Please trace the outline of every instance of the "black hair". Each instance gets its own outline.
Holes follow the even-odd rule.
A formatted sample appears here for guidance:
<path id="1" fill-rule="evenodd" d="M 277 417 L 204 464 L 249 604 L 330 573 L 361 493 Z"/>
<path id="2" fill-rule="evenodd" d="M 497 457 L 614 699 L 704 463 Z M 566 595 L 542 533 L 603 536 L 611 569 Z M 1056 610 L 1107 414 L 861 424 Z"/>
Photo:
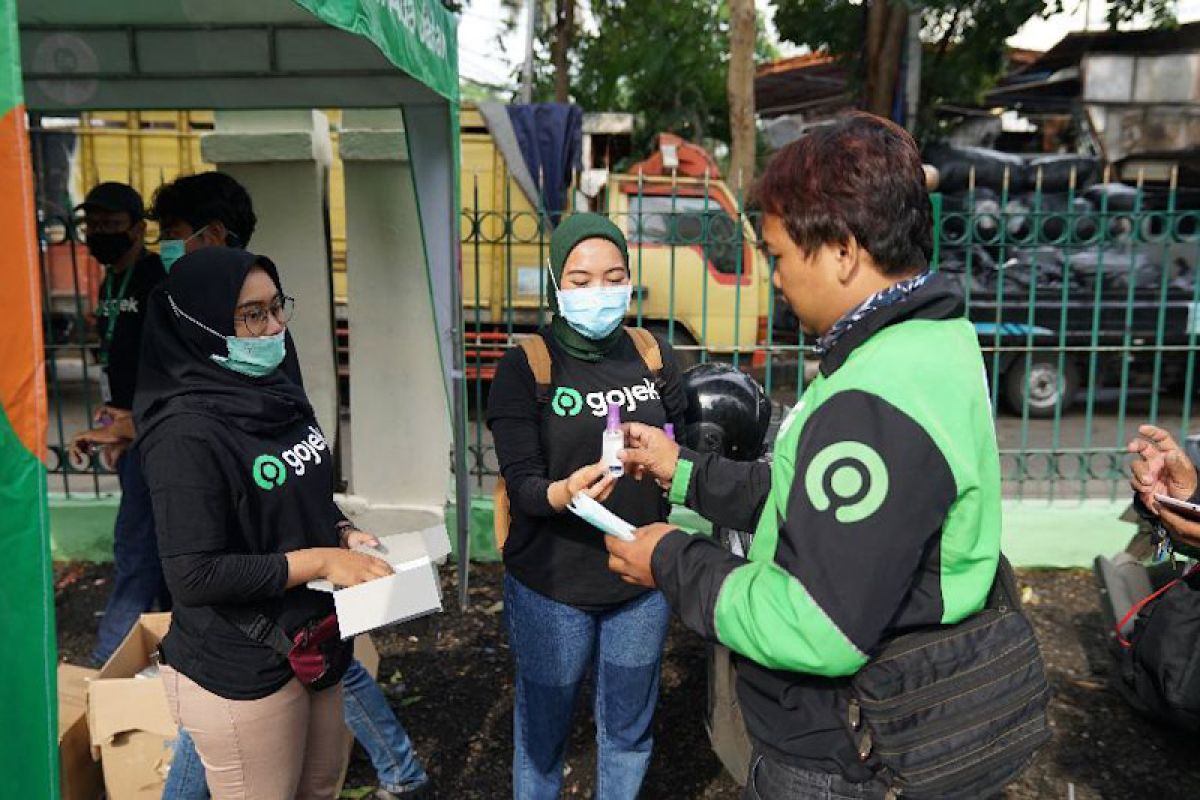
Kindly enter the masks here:
<path id="1" fill-rule="evenodd" d="M 222 222 L 227 232 L 225 245 L 243 249 L 248 247 L 255 229 L 257 220 L 250 197 L 244 187 L 229 175 L 219 172 L 207 172 L 181 177 L 157 189 L 148 217 L 161 223 L 184 221 L 195 231 L 215 221 Z"/>
<path id="2" fill-rule="evenodd" d="M 843 116 L 779 150 L 753 189 L 750 201 L 766 212 L 781 217 L 790 237 L 806 255 L 822 245 L 847 242 L 851 236 L 868 251 L 884 274 L 897 275 L 928 267 L 932 252 L 932 212 L 919 151 L 912 137 L 895 123 L 857 111 Z"/>

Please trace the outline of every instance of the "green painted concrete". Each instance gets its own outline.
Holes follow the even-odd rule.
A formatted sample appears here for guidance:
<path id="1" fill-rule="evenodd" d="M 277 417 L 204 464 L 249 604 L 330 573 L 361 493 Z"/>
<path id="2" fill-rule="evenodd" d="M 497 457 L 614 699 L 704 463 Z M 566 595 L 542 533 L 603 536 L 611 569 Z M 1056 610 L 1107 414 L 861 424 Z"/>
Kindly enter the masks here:
<path id="1" fill-rule="evenodd" d="M 1006 501 L 1004 505 L 1003 549 L 1016 566 L 1056 568 L 1089 567 L 1097 554 L 1110 555 L 1123 549 L 1134 533 L 1134 526 L 1118 519 L 1128 506 L 1128 501 L 1113 502 L 1106 499 L 1079 501 Z M 54 496 L 50 498 L 52 550 L 54 560 L 111 561 L 112 533 L 119 498 L 79 499 Z M 480 497 L 472 501 L 470 516 L 470 548 L 472 560 L 487 562 L 499 560 L 492 538 L 492 499 Z M 710 524 L 691 511 L 677 507 L 671 517 L 672 522 L 686 529 L 707 532 Z M 447 511 L 447 526 L 456 551 L 454 507 Z"/>
<path id="2" fill-rule="evenodd" d="M 112 495 L 95 498 L 82 499 L 52 494 L 49 499 L 52 558 L 56 561 L 82 561 L 105 562 L 112 560 L 113 529 L 120 496 Z"/>

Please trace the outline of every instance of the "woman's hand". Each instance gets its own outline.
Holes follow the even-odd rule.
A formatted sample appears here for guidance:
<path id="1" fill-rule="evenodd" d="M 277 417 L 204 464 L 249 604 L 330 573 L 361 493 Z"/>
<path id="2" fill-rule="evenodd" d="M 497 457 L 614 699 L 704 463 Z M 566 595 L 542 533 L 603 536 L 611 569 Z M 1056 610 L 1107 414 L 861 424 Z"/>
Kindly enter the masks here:
<path id="1" fill-rule="evenodd" d="M 558 512 L 564 511 L 576 493 L 583 492 L 598 502 L 603 502 L 610 496 L 617 480 L 608 471 L 607 467 L 602 462 L 581 468 L 565 479 L 551 483 L 547 490 L 547 498 L 551 506 Z"/>
<path id="2" fill-rule="evenodd" d="M 669 488 L 674 477 L 681 447 L 661 429 L 639 423 L 629 423 L 624 425 L 626 436 L 626 447 L 619 456 L 634 478 L 640 480 L 647 474 L 654 478 L 663 489 Z"/>
<path id="3" fill-rule="evenodd" d="M 308 548 L 287 553 L 288 574 L 287 589 L 299 586 L 316 579 L 327 579 L 336 586 L 344 587 L 357 585 L 373 579 L 396 574 L 388 561 L 361 552 L 331 547 L 316 548 Z"/>
<path id="4" fill-rule="evenodd" d="M 329 548 L 329 553 L 326 558 L 322 577 L 339 587 L 347 587 L 357 585 L 378 578 L 395 574 L 395 570 L 389 562 L 375 556 L 356 551 Z"/>

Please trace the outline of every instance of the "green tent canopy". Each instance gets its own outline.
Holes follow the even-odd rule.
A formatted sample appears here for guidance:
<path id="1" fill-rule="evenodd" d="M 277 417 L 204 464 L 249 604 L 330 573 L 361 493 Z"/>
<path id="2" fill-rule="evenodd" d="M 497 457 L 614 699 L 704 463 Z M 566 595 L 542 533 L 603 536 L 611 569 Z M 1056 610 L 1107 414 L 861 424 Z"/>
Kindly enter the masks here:
<path id="1" fill-rule="evenodd" d="M 457 20 L 435 0 L 0 0 L 1 67 L 24 89 L 25 108 L 34 113 L 75 115 L 83 111 L 209 109 L 216 110 L 343 109 L 401 108 L 419 218 L 400 221 L 420 228 L 425 250 L 425 264 L 445 395 L 429 398 L 429 413 L 445 418 L 456 442 L 455 495 L 459 507 L 468 507 L 464 449 L 465 409 L 462 401 L 461 290 L 458 263 L 458 113 Z M 49 544 L 43 529 L 11 532 L 23 549 L 10 554 L 10 585 L 42 588 L 21 607 L 4 607 L 0 626 L 20 637 L 7 643 L 18 657 L 10 683 L 24 688 L 9 735 L 23 738 L 19 746 L 0 746 L 0 767 L 9 796 L 56 797 L 53 666 L 57 659 L 53 623 L 53 590 L 48 574 Z M 12 253 L 6 271 L 37 270 Z M 41 613 L 40 624 L 9 625 L 24 613 Z M 459 515 L 459 553 L 466 552 L 466 515 Z M 39 494 L 24 499 L 45 508 L 44 479 Z M 36 315 L 36 296 L 12 301 L 31 303 Z M 465 574 L 460 574 L 460 590 L 465 594 Z M 31 361 L 30 375 L 41 369 Z"/>

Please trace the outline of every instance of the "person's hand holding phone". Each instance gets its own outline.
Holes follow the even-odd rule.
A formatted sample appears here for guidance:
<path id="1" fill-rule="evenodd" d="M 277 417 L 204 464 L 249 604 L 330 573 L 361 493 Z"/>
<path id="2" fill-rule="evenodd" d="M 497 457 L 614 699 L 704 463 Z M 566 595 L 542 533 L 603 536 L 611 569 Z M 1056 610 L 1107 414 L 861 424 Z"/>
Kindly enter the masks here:
<path id="1" fill-rule="evenodd" d="M 1130 442 L 1127 448 L 1135 457 L 1131 463 L 1131 486 L 1146 506 L 1156 513 L 1160 511 L 1155 495 L 1163 495 L 1180 500 L 1187 500 L 1196 492 L 1198 481 L 1196 467 L 1167 431 L 1156 426 L 1144 425 L 1139 428 L 1139 437 Z"/>
<path id="2" fill-rule="evenodd" d="M 1193 496 L 1200 482 L 1196 467 L 1175 440 L 1164 429 L 1151 425 L 1139 427 L 1139 437 L 1129 443 L 1128 449 L 1135 457 L 1131 464 L 1131 486 L 1145 505 L 1158 516 L 1176 541 L 1193 548 L 1200 547 L 1200 516 L 1194 516 L 1177 505 L 1169 506 L 1158 499 L 1157 495 L 1184 502 Z"/>

